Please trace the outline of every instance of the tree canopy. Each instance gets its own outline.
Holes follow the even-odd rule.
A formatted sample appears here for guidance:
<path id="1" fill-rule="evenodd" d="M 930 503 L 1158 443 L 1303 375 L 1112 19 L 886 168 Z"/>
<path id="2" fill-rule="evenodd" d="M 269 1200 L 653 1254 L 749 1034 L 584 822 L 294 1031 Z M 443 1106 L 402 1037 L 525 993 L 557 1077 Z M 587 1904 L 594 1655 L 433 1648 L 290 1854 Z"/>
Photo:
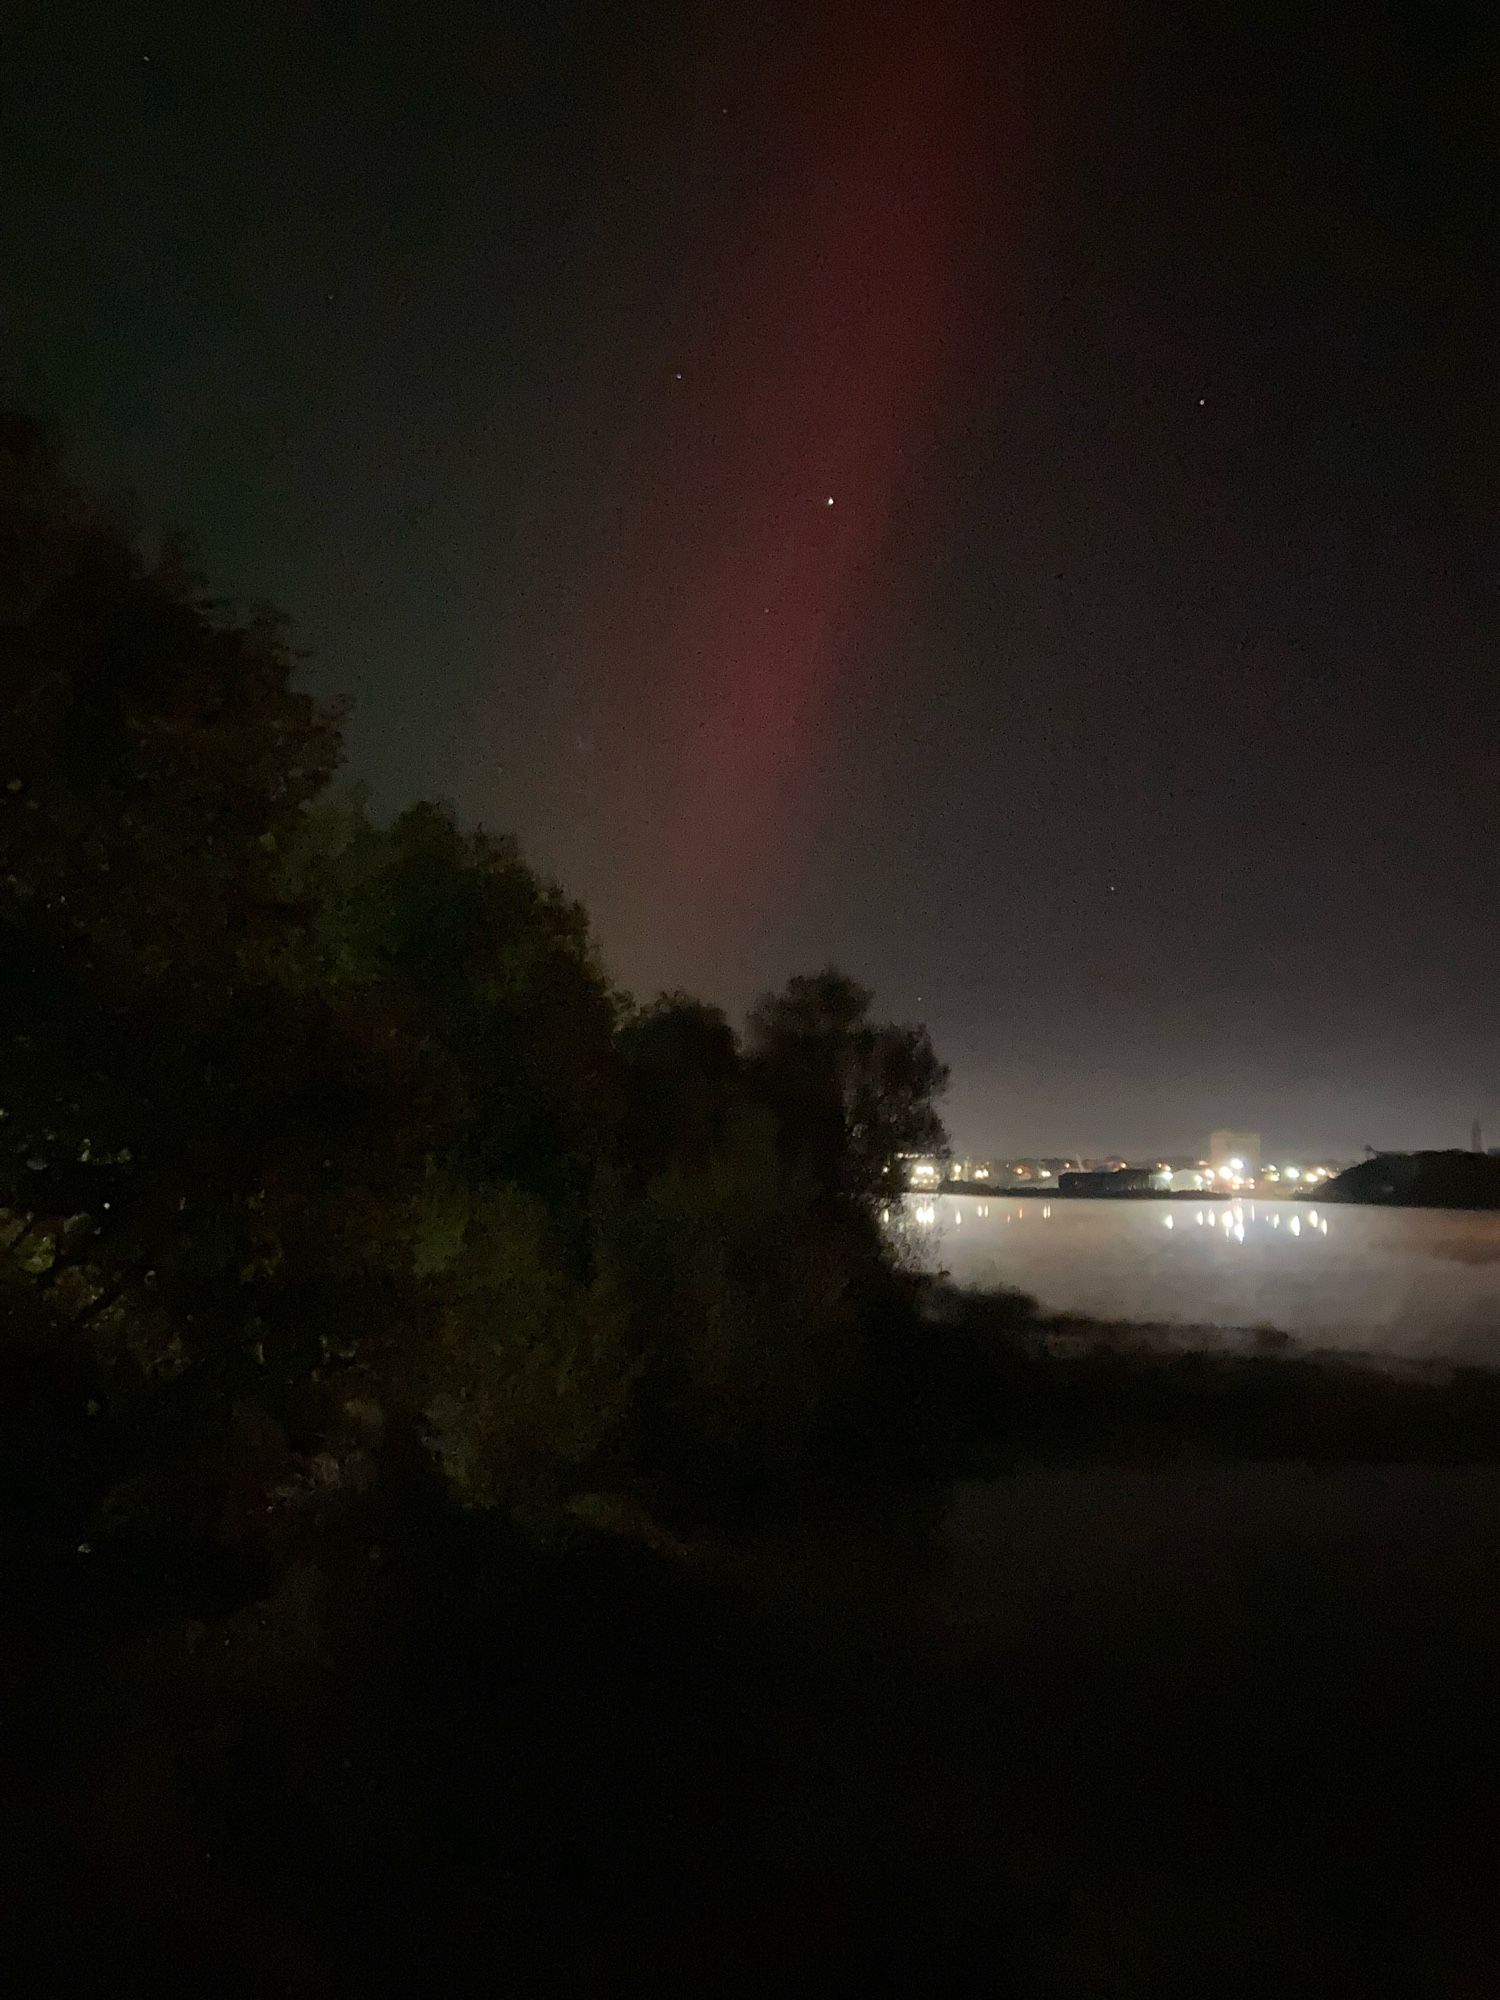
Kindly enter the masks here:
<path id="1" fill-rule="evenodd" d="M 247 1519 L 320 1518 L 342 1481 L 367 1482 L 375 1459 L 428 1465 L 466 1506 L 529 1506 L 603 1481 L 710 1494 L 803 1477 L 868 1398 L 872 1355 L 861 1329 L 902 1282 L 874 1215 L 897 1154 L 939 1143 L 936 1101 L 947 1077 L 923 1029 L 874 1021 L 870 992 L 830 967 L 758 1003 L 743 1042 L 720 1009 L 676 992 L 637 1007 L 608 980 L 582 909 L 528 866 L 508 839 L 463 827 L 442 804 L 417 803 L 381 824 L 358 793 L 329 790 L 340 759 L 340 716 L 305 695 L 282 622 L 211 597 L 179 550 L 148 563 L 118 525 L 69 486 L 38 429 L 16 418 L 0 426 L 0 1039 L 0 1256 L 9 1350 L 73 1356 L 118 1424 L 119 1463 L 90 1506 L 131 1485 L 145 1397 L 181 1431 L 188 1460 L 225 1465 L 253 1434 L 256 1477 L 235 1475 Z"/>

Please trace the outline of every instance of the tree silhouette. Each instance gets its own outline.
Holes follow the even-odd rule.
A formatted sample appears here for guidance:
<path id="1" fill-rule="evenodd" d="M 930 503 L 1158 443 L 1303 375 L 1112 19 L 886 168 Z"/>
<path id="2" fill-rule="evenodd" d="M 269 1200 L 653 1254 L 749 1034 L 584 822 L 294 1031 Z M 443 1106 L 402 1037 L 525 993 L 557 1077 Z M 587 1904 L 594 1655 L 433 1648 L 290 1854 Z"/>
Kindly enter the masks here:
<path id="1" fill-rule="evenodd" d="M 780 992 L 764 996 L 749 1016 L 749 1047 L 760 1085 L 776 1111 L 790 1151 L 826 1190 L 874 1200 L 890 1190 L 889 1170 L 900 1153 L 939 1151 L 947 1141 L 936 1105 L 949 1077 L 924 1028 L 870 1021 L 871 992 L 831 966 L 815 974 L 793 977 Z"/>

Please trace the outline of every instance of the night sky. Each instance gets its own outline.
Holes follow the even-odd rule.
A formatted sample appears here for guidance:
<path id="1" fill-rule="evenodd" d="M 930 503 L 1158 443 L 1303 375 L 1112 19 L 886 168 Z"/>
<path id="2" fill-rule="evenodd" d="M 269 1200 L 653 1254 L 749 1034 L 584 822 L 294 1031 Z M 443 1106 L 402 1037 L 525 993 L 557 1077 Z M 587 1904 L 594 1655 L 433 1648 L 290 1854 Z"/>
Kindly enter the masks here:
<path id="1" fill-rule="evenodd" d="M 317 690 L 353 696 L 349 761 L 383 808 L 433 793 L 502 830 L 592 908 L 610 966 L 637 992 L 682 984 L 739 1011 L 759 989 L 832 958 L 871 983 L 885 1013 L 926 1019 L 955 1072 L 948 1117 L 959 1145 L 990 1152 L 1196 1150 L 1212 1125 L 1259 1128 L 1275 1150 L 1348 1157 L 1366 1144 L 1464 1144 L 1477 1114 L 1500 1145 L 1500 692 L 1496 676 L 1497 217 L 1500 32 L 1484 5 L 882 4 L 426 4 L 11 2 L 3 11 L 3 286 L 10 393 L 58 423 L 87 479 L 138 492 L 144 527 L 186 526 L 212 579 L 292 612 Z"/>

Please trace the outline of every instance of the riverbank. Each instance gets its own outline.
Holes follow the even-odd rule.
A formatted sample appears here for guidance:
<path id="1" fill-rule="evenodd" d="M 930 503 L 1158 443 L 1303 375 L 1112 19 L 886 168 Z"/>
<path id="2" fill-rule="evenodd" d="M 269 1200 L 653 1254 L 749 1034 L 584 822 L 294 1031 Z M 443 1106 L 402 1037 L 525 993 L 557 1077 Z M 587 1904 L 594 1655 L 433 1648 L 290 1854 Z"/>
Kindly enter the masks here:
<path id="1" fill-rule="evenodd" d="M 1488 1950 L 1484 1827 L 1500 1727 L 1490 1696 L 1500 1655 L 1500 1379 L 1472 1371 L 1370 1369 L 1337 1357 L 1179 1352 L 1150 1329 L 1050 1322 L 1016 1300 L 941 1293 L 885 1418 L 896 1429 L 775 1513 L 704 1531 L 607 1501 L 562 1516 L 541 1539 L 427 1493 L 372 1491 L 310 1555 L 231 1602 L 162 1600 L 116 1559 L 68 1550 L 13 1576 L 7 1700 L 21 1759 L 3 1799 L 13 1960 L 61 1990 L 108 1962 L 114 1992 L 371 1993 L 502 1988 L 523 1994 L 1003 1991 L 1031 2000 L 1262 1992 L 1297 1983 L 1458 1999 Z"/>
<path id="2" fill-rule="evenodd" d="M 776 1880 L 820 1909 L 807 1949 L 817 1992 L 835 1962 L 902 1990 L 1001 1991 L 1044 1999 L 1353 1990 L 1453 2000 L 1492 1990 L 1500 1959 L 1491 1884 L 1500 1724 L 1488 1692 L 1500 1667 L 1500 1379 L 1466 1370 L 1368 1367 L 1341 1357 L 1180 1353 L 1140 1328 L 1043 1326 L 999 1353 L 985 1414 L 997 1422 L 975 1477 L 856 1504 L 840 1498 L 746 1538 L 731 1566 L 742 1614 L 778 1662 L 785 1783 Z M 983 1301 L 959 1337 L 979 1334 Z"/>
<path id="3" fill-rule="evenodd" d="M 1500 1464 L 1500 1372 L 1451 1361 L 1316 1350 L 1274 1329 L 1196 1329 L 1182 1324 L 1109 1322 L 1040 1313 L 1013 1296 L 940 1288 L 931 1295 L 927 1407 L 934 1432 L 961 1438 L 971 1466 L 995 1469 L 1021 1463 L 1132 1463 L 1193 1459 Z"/>
<path id="4" fill-rule="evenodd" d="M 1500 1733 L 1490 1692 L 1500 1659 L 1494 1603 L 1500 1568 L 1500 1468 L 1225 1463 L 1023 1468 L 954 1489 L 932 1530 L 925 1569 L 900 1528 L 869 1532 L 845 1519 L 766 1553 L 762 1592 L 820 1717 L 799 1833 L 806 1873 L 842 1868 L 854 1948 L 892 1954 L 907 1979 L 941 1967 L 942 1990 L 1053 1996 L 1247 1995 L 1276 1991 L 1368 1992 L 1447 2000 L 1492 1991 L 1498 1960 L 1491 1878 Z M 906 1576 L 909 1587 L 882 1596 L 881 1579 Z"/>
<path id="5" fill-rule="evenodd" d="M 1108 1185 L 1108 1176 L 1096 1177 L 1096 1184 L 1086 1190 L 1031 1182 L 1007 1184 L 988 1179 L 952 1179 L 910 1192 L 925 1199 L 947 1194 L 1011 1199 L 1212 1202 L 1311 1202 L 1485 1212 L 1500 1209 L 1500 1155 L 1453 1149 L 1376 1155 L 1317 1183 L 1258 1179 L 1248 1191 L 1222 1186 L 1210 1179 L 1208 1186 L 1192 1190 Z"/>

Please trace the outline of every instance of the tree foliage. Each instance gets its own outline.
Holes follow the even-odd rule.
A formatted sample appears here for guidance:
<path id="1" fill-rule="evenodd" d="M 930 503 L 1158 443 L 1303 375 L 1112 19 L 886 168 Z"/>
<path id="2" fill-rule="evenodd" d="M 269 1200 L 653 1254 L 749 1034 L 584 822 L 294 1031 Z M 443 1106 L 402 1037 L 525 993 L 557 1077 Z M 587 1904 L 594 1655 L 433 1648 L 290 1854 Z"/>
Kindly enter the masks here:
<path id="1" fill-rule="evenodd" d="M 0 763 L 0 1047 L 5 1050 L 0 1202 L 23 1231 L 18 1244 L 79 1316 L 96 1318 L 128 1303 L 137 1349 L 160 1334 L 162 1365 L 176 1367 L 208 1314 L 217 1279 L 229 1273 L 249 1286 L 284 1263 L 283 1224 L 307 1205 L 306 1158 L 358 1133 L 365 1079 L 335 1080 L 324 1066 L 330 1023 L 295 1004 L 274 972 L 288 920 L 280 851 L 338 762 L 338 720 L 293 688 L 295 660 L 272 616 L 238 615 L 209 599 L 176 558 L 149 567 L 111 525 L 63 482 L 36 428 L 14 420 L 0 427 Z"/>
<path id="2" fill-rule="evenodd" d="M 766 995 L 753 1010 L 749 1025 L 752 1056 L 766 1096 L 777 1111 L 787 1146 L 825 1189 L 873 1201 L 889 1194 L 894 1163 L 902 1153 L 935 1151 L 946 1142 L 936 1103 L 949 1078 L 924 1028 L 874 1022 L 868 1017 L 874 994 L 831 966 L 815 974 L 791 978 L 780 992 Z"/>
<path id="3" fill-rule="evenodd" d="M 743 1044 L 721 1011 L 677 992 L 635 1008 L 600 968 L 584 910 L 534 873 L 508 841 L 460 826 L 447 807 L 419 803 L 381 824 L 358 794 L 328 791 L 339 757 L 339 717 L 297 690 L 295 658 L 276 619 L 211 600 L 177 553 L 154 565 L 66 483 L 34 427 L 0 428 L 0 990 L 0 1299 L 9 1347 L 84 1370 L 119 1453 L 97 1453 L 101 1518 L 122 1518 L 119 1494 L 161 1490 L 167 1460 L 234 1493 L 242 1532 L 273 1536 L 322 1519 L 342 1488 L 365 1490 L 372 1462 L 432 1468 L 466 1507 L 530 1507 L 604 1481 L 700 1497 L 805 1477 L 867 1400 L 873 1350 L 861 1331 L 897 1281 L 873 1212 L 895 1153 L 935 1145 L 942 1071 L 923 1030 L 872 1021 L 870 993 L 830 968 L 761 1001 Z"/>

